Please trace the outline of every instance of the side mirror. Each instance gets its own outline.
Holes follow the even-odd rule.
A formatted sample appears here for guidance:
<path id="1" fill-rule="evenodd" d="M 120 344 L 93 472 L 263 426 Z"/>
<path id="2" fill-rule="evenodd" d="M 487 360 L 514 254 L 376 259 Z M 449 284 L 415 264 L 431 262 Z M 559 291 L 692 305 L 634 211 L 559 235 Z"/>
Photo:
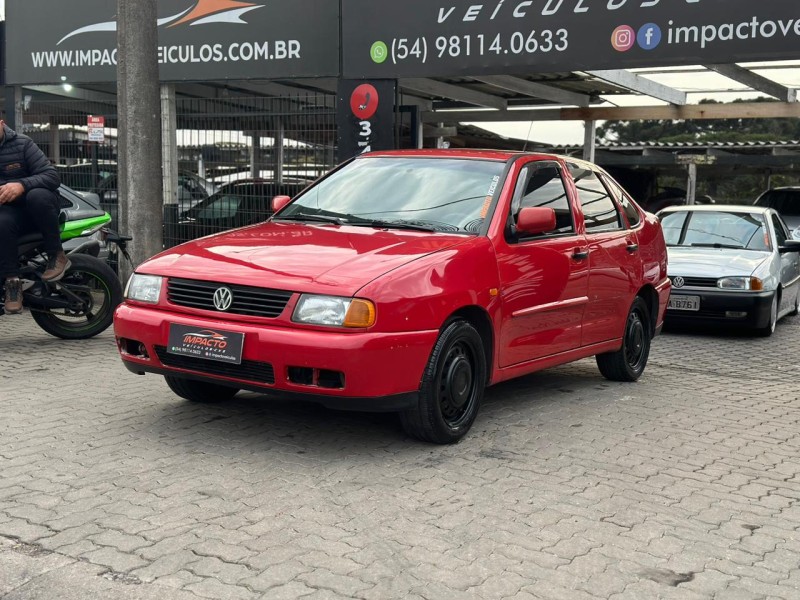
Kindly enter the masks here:
<path id="1" fill-rule="evenodd" d="M 292 197 L 283 195 L 279 195 L 274 197 L 272 201 L 271 206 L 273 213 L 277 212 L 290 203 Z"/>
<path id="2" fill-rule="evenodd" d="M 786 240 L 783 245 L 778 248 L 779 253 L 783 254 L 793 252 L 800 252 L 800 240 Z"/>
<path id="3" fill-rule="evenodd" d="M 525 207 L 519 213 L 517 219 L 516 228 L 517 232 L 529 235 L 537 235 L 554 231 L 556 228 L 556 216 L 555 212 L 552 208 L 540 207 Z"/>

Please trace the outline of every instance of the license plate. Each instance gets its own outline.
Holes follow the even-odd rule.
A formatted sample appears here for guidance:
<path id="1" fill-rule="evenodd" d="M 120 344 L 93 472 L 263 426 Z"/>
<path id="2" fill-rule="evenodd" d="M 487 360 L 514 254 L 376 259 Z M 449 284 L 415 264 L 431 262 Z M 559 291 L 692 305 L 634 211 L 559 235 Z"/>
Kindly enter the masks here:
<path id="1" fill-rule="evenodd" d="M 242 359 L 242 353 L 244 334 L 240 333 L 214 329 L 214 330 L 177 324 L 170 324 L 167 352 L 173 354 L 227 363 L 234 364 L 240 364 Z"/>
<path id="2" fill-rule="evenodd" d="M 672 295 L 671 294 L 668 305 L 668 309 L 674 310 L 691 311 L 700 311 L 700 296 Z"/>

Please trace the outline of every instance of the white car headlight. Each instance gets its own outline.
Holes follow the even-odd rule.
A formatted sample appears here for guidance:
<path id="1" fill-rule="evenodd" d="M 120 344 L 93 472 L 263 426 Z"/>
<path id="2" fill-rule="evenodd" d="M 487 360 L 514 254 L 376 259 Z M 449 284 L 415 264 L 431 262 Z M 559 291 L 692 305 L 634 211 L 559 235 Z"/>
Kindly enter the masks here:
<path id="1" fill-rule="evenodd" d="M 151 303 L 158 303 L 163 282 L 163 278 L 159 276 L 135 274 L 135 272 L 130 278 L 126 287 L 125 294 L 126 298 L 137 301 Z"/>
<path id="2" fill-rule="evenodd" d="M 761 279 L 754 277 L 727 277 L 717 280 L 717 287 L 721 289 L 744 290 L 758 291 L 763 290 L 763 282 Z"/>
<path id="3" fill-rule="evenodd" d="M 361 328 L 373 326 L 375 319 L 375 308 L 372 302 L 363 299 L 303 294 L 300 298 L 293 313 L 292 320 L 299 323 L 340 327 Z"/>

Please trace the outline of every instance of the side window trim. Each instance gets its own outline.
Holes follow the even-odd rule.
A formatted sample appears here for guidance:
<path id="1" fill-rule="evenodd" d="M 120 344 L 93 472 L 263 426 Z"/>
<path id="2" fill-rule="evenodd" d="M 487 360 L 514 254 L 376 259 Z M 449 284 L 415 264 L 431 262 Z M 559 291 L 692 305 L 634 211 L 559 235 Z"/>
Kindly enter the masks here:
<path id="1" fill-rule="evenodd" d="M 606 173 L 598 173 L 600 180 L 609 192 L 613 200 L 617 205 L 619 211 L 627 224 L 626 229 L 634 230 L 642 226 L 643 220 L 637 206 L 621 185 L 618 184 L 611 176 Z M 632 211 L 636 213 L 637 217 L 637 221 L 633 224 L 629 215 L 623 200 L 627 201 L 630 206 Z"/>
<path id="2" fill-rule="evenodd" d="M 586 235 L 605 233 L 623 232 L 627 230 L 625 224 L 628 219 L 622 220 L 623 212 L 615 201 L 613 195 L 609 190 L 602 177 L 602 173 L 595 170 L 588 165 L 574 162 L 568 162 L 567 166 L 570 172 L 574 187 L 577 194 L 577 199 L 584 217 L 584 227 Z M 599 182 L 616 213 L 617 218 L 616 227 L 611 225 L 598 227 L 591 225 L 584 208 L 596 202 L 602 200 L 602 198 L 592 199 L 586 202 L 581 194 L 581 187 L 579 184 L 582 178 L 577 178 L 572 169 L 592 174 Z M 597 193 L 588 189 L 584 189 L 584 193 Z"/>

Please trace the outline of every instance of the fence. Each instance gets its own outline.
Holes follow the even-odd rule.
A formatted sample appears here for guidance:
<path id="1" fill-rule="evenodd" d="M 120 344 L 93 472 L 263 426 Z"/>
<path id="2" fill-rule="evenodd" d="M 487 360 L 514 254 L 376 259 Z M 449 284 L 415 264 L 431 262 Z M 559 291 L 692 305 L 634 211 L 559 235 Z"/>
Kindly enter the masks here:
<path id="1" fill-rule="evenodd" d="M 335 164 L 336 130 L 334 96 L 320 94 L 302 94 L 294 96 L 268 97 L 178 98 L 176 102 L 179 173 L 177 195 L 179 219 L 164 235 L 165 247 L 204 235 L 261 221 L 270 215 L 270 200 L 276 195 L 294 195 Z M 34 139 L 59 170 L 63 184 L 95 199 L 112 217 L 112 227 L 116 226 L 120 203 L 117 181 L 117 125 L 115 96 L 99 93 L 97 100 L 34 100 L 26 104 L 22 132 Z M 89 115 L 105 117 L 102 141 L 91 141 L 87 119 Z"/>

